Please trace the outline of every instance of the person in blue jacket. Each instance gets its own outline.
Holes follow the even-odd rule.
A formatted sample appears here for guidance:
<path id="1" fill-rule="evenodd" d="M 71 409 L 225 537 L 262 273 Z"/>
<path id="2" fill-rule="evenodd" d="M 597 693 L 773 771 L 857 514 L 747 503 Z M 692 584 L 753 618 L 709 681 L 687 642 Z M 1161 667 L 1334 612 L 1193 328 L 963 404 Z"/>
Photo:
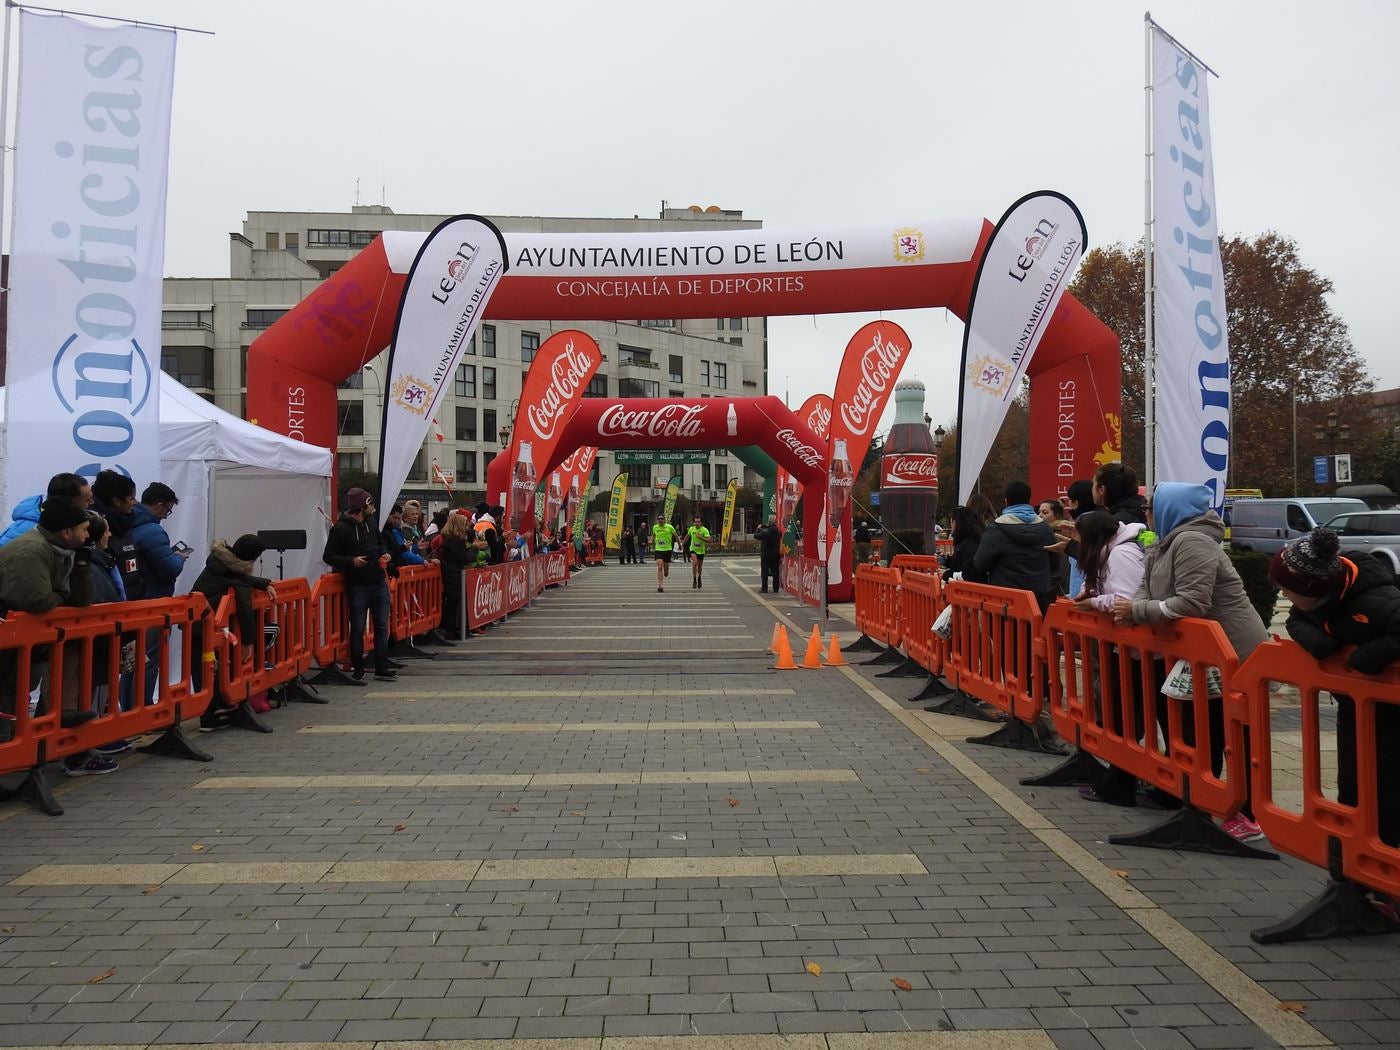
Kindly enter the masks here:
<path id="1" fill-rule="evenodd" d="M 403 505 L 395 503 L 382 530 L 382 540 L 384 548 L 390 554 L 393 566 L 400 567 L 406 565 L 419 565 L 425 563 L 425 559 L 415 548 L 414 543 L 403 534 Z"/>
<path id="2" fill-rule="evenodd" d="M 55 500 L 67 503 L 81 510 L 85 510 L 92 504 L 92 492 L 86 477 L 73 473 L 59 473 L 50 479 L 45 496 L 35 495 L 22 500 L 12 512 L 12 523 L 0 536 L 0 548 L 37 526 L 42 507 L 46 502 Z"/>
<path id="3" fill-rule="evenodd" d="M 143 492 L 140 503 L 133 507 L 127 537 L 136 546 L 140 559 L 141 591 L 139 595 L 132 593 L 128 577 L 129 597 L 149 599 L 173 596 L 178 579 L 185 567 L 189 552 L 175 549 L 163 523 L 170 517 L 179 501 L 174 491 L 162 482 L 151 482 Z"/>

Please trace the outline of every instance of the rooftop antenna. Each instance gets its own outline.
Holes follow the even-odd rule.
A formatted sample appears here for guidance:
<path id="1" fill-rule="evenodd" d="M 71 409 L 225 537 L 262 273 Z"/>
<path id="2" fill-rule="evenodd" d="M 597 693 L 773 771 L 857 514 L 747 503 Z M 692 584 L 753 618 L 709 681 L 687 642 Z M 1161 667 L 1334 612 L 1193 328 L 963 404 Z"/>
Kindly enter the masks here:
<path id="1" fill-rule="evenodd" d="M 360 180 L 357 176 L 355 188 L 355 198 L 354 203 L 357 208 L 361 202 L 360 191 Z"/>

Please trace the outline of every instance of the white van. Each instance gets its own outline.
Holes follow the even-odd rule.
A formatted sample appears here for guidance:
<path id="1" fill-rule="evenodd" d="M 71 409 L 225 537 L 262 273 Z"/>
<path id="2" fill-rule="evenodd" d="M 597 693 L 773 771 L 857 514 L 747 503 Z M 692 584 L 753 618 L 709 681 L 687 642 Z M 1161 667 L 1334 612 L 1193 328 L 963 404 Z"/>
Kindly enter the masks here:
<path id="1" fill-rule="evenodd" d="M 1337 515 L 1369 509 L 1362 500 L 1353 498 L 1319 497 L 1314 498 L 1297 497 L 1289 498 L 1237 500 L 1231 508 L 1230 545 L 1232 550 L 1244 552 L 1251 551 L 1272 555 L 1289 543 L 1304 536 L 1318 525 L 1326 523 Z"/>

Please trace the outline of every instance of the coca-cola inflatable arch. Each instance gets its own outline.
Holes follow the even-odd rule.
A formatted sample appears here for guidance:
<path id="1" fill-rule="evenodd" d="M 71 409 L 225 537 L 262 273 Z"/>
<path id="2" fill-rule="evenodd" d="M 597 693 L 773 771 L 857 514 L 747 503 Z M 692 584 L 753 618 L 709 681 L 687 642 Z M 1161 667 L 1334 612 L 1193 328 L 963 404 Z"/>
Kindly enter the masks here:
<path id="1" fill-rule="evenodd" d="M 941 306 L 964 318 L 980 258 L 993 227 L 984 218 L 797 230 L 717 229 L 697 221 L 695 230 L 609 233 L 504 232 L 509 268 L 490 299 L 484 317 L 520 320 L 634 320 L 859 312 Z M 426 233 L 385 231 L 258 338 L 249 349 L 247 368 L 247 415 L 257 424 L 300 440 L 336 448 L 336 387 L 389 344 L 406 273 Z M 1030 483 L 1037 494 L 1061 490 L 1069 479 L 1090 475 L 1103 458 L 1117 454 L 1120 410 L 1120 353 L 1116 335 L 1067 294 L 1057 307 L 1027 373 L 1031 379 Z M 758 444 L 786 467 L 794 450 L 775 435 L 787 428 L 798 445 L 814 444 L 800 420 L 760 438 L 765 417 L 741 412 L 739 441 L 705 441 L 705 445 Z M 601 413 L 615 401 L 589 399 L 574 419 L 559 451 L 572 452 L 573 430 L 613 426 Z M 664 434 L 648 434 L 655 417 L 619 430 L 616 447 L 659 447 Z M 794 463 L 809 496 L 825 487 L 822 469 Z M 961 383 L 951 360 L 943 369 L 924 367 L 922 373 Z M 706 404 L 694 417 L 707 432 L 715 409 Z M 704 399 L 740 411 L 745 399 Z M 661 410 L 662 403 L 621 409 L 622 414 Z M 505 477 L 488 474 L 488 487 L 497 492 Z M 668 413 L 698 407 L 682 398 Z M 776 421 L 776 401 L 769 398 L 763 410 Z M 603 444 L 592 433 L 575 444 Z"/>

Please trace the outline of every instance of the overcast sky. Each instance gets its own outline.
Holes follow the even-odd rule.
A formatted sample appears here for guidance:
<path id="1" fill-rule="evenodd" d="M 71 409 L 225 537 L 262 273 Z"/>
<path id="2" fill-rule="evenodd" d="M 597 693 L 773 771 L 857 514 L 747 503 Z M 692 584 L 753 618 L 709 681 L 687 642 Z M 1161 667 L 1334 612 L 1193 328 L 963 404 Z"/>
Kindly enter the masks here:
<path id="1" fill-rule="evenodd" d="M 171 276 L 227 276 L 227 237 L 248 210 L 342 210 L 360 197 L 405 212 L 654 217 L 661 205 L 718 204 L 775 227 L 899 222 L 968 214 L 995 218 L 1025 191 L 1053 187 L 1074 198 L 1086 218 L 1090 246 L 1135 239 L 1143 233 L 1143 8 L 1121 2 L 729 2 L 462 3 L 342 0 L 83 0 L 83 10 L 216 30 L 216 37 L 183 35 L 178 51 L 166 265 Z M 1400 170 L 1400 81 L 1394 71 L 1400 5 L 1390 0 L 1330 3 L 1167 0 L 1151 7 L 1155 19 L 1221 74 L 1210 83 L 1220 230 L 1227 236 L 1275 229 L 1296 239 L 1304 262 L 1335 281 L 1334 303 L 1381 387 L 1400 385 L 1400 359 L 1387 311 L 1396 298 L 1389 195 Z M 867 316 L 775 318 L 770 327 L 770 385 L 796 402 L 831 388 L 844 343 Z M 942 423 L 954 415 L 961 323 L 940 309 L 889 314 L 914 338 L 907 372 L 928 383 L 930 412 Z"/>

